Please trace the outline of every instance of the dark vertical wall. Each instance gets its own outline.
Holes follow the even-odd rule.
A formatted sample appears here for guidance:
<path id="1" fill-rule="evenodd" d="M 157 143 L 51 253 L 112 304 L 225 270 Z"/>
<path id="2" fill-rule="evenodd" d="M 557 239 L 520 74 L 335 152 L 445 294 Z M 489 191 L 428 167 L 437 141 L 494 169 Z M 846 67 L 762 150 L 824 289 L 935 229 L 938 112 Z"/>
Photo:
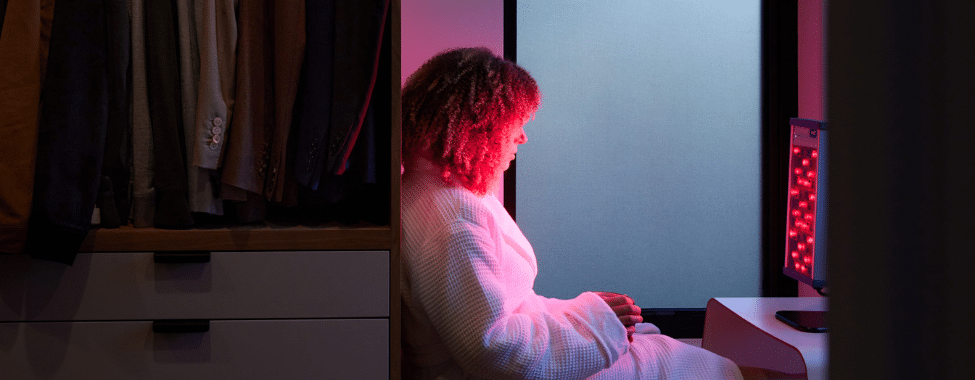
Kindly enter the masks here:
<path id="1" fill-rule="evenodd" d="M 761 136 L 762 164 L 762 296 L 797 296 L 797 281 L 785 276 L 782 272 L 784 257 L 782 253 L 785 246 L 785 224 L 786 220 L 789 134 L 789 118 L 796 117 L 798 111 L 797 16 L 797 2 L 783 1 L 762 1 L 762 56 L 761 60 L 762 70 L 762 117 Z"/>
<path id="2" fill-rule="evenodd" d="M 830 288 L 830 376 L 835 379 L 943 379 L 972 378 L 971 360 L 975 355 L 975 328 L 970 311 L 975 280 L 975 248 L 971 237 L 975 232 L 973 141 L 975 134 L 971 110 L 975 107 L 973 46 L 975 7 L 972 2 L 945 2 L 833 1 L 828 8 L 828 117 L 831 129 L 831 202 L 829 211 Z"/>

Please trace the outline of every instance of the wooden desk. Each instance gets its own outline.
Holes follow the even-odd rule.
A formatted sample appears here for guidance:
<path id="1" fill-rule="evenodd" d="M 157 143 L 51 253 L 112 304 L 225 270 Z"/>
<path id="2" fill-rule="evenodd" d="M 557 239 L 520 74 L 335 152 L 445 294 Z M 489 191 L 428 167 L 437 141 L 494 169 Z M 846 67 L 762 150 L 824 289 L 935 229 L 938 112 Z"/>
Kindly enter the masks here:
<path id="1" fill-rule="evenodd" d="M 828 358 L 827 349 L 828 333 L 812 333 L 802 332 L 776 319 L 775 312 L 781 310 L 827 310 L 826 299 L 819 297 L 800 297 L 796 298 L 713 298 L 708 303 L 701 347 L 735 361 L 740 366 L 752 367 L 772 370 L 788 374 L 804 374 L 810 380 L 826 379 Z"/>

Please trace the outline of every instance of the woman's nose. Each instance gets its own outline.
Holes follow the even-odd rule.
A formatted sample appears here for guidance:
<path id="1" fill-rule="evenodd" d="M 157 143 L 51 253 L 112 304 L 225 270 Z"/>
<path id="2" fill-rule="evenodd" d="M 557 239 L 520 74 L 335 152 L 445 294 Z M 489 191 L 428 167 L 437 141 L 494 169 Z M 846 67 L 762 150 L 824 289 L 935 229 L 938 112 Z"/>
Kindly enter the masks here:
<path id="1" fill-rule="evenodd" d="M 516 144 L 525 144 L 527 141 L 527 137 L 524 131 L 525 130 L 521 130 L 515 140 Z"/>

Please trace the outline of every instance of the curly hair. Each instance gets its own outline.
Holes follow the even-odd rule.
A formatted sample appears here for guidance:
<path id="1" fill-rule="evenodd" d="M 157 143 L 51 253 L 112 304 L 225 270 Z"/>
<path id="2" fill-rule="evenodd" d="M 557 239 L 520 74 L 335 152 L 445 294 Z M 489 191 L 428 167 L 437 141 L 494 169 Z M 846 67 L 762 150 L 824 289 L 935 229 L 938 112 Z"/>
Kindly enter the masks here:
<path id="1" fill-rule="evenodd" d="M 496 56 L 487 48 L 460 48 L 441 52 L 430 59 L 408 78 L 402 92 L 402 151 L 404 164 L 408 167 L 420 157 L 428 159 L 442 169 L 441 177 L 446 181 L 456 180 L 463 186 L 478 195 L 487 194 L 500 179 L 505 162 L 500 149 L 514 130 L 511 125 L 532 115 L 539 107 L 540 95 L 536 82 L 527 71 L 512 62 Z"/>

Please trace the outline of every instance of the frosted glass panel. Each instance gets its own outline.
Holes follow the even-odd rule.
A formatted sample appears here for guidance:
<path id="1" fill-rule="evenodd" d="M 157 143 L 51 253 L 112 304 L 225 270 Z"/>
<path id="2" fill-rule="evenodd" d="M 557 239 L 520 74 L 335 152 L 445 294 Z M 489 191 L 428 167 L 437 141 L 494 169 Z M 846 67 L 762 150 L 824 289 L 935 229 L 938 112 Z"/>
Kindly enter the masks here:
<path id="1" fill-rule="evenodd" d="M 710 297 L 760 296 L 760 0 L 682 1 L 600 1 L 531 0 L 517 2 L 517 59 L 537 80 L 543 93 L 543 106 L 526 128 L 528 143 L 519 149 L 517 167 L 517 221 L 534 247 L 540 265 L 535 290 L 545 296 L 567 298 L 587 290 L 607 290 L 628 293 L 643 307 L 704 307 Z"/>

